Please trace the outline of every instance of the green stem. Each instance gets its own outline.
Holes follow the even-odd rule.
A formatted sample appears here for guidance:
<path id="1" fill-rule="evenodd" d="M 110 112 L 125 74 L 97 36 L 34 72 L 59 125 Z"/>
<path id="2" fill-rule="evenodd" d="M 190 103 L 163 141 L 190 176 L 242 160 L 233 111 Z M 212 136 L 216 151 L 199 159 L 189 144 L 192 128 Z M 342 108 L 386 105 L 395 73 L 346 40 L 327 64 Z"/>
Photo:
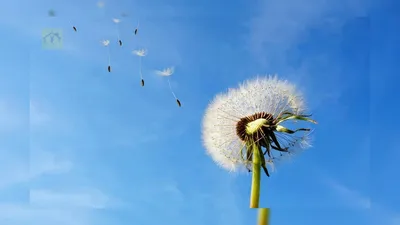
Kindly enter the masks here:
<path id="1" fill-rule="evenodd" d="M 261 171 L 261 164 L 260 147 L 257 143 L 252 143 L 251 146 L 251 150 L 253 154 L 252 159 L 253 168 L 252 171 L 252 182 L 251 189 L 250 204 L 250 208 L 258 208 L 259 206 L 260 191 Z"/>
<path id="2" fill-rule="evenodd" d="M 260 208 L 259 210 L 258 221 L 258 225 L 269 225 L 270 209 L 268 208 Z"/>

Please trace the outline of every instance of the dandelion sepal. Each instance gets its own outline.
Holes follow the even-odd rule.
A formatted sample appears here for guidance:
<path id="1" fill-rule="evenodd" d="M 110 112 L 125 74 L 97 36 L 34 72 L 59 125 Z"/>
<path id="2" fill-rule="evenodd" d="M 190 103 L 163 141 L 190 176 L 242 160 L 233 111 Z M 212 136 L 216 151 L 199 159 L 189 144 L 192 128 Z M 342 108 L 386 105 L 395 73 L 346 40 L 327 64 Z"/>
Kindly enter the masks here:
<path id="1" fill-rule="evenodd" d="M 250 208 L 258 208 L 259 206 L 260 191 L 261 175 L 261 146 L 260 146 L 256 143 L 251 143 L 250 146 L 252 153 L 252 180 L 251 187 L 250 204 Z"/>
<path id="2" fill-rule="evenodd" d="M 280 125 L 277 125 L 276 130 L 276 131 L 281 132 L 287 133 L 290 134 L 296 133 L 298 131 L 309 131 L 312 129 L 305 128 L 301 128 L 294 130 L 294 131 Z"/>
<path id="3" fill-rule="evenodd" d="M 314 120 L 307 118 L 307 116 L 297 115 L 292 115 L 285 117 L 281 119 L 276 123 L 279 124 L 285 121 L 293 119 L 294 120 L 301 120 L 309 122 L 316 124 L 318 123 Z"/>

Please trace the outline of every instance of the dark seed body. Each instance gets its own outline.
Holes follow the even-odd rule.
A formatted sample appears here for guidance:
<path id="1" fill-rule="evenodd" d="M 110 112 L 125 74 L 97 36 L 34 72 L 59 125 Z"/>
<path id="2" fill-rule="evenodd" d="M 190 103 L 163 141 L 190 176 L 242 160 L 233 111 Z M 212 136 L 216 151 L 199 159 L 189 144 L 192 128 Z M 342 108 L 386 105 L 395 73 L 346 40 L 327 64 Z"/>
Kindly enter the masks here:
<path id="1" fill-rule="evenodd" d="M 119 45 L 122 46 L 122 42 L 123 41 L 119 40 Z"/>
<path id="2" fill-rule="evenodd" d="M 76 33 L 77 29 L 74 25 L 73 27 L 73 28 Z"/>
<path id="3" fill-rule="evenodd" d="M 137 35 L 138 29 L 135 29 L 134 34 Z"/>
<path id="4" fill-rule="evenodd" d="M 108 72 L 111 72 L 111 66 L 108 66 Z"/>
<path id="5" fill-rule="evenodd" d="M 145 84 L 143 78 L 141 81 L 141 86 L 144 86 Z"/>
<path id="6" fill-rule="evenodd" d="M 178 106 L 181 107 L 181 102 L 178 100 L 180 99 L 176 99 Z"/>

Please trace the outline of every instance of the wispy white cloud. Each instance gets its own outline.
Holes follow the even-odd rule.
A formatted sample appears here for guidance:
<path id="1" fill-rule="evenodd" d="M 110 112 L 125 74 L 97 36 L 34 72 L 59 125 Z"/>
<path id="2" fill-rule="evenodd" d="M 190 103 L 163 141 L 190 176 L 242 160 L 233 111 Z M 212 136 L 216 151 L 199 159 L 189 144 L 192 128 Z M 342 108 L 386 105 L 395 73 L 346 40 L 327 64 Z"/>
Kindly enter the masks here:
<path id="1" fill-rule="evenodd" d="M 181 210 L 184 203 L 185 198 L 184 194 L 179 187 L 177 183 L 172 179 L 167 179 L 161 180 L 157 180 L 144 182 L 142 184 L 134 185 L 136 186 L 134 190 L 132 190 L 135 194 L 133 202 L 138 203 L 137 208 L 138 209 L 142 208 L 139 206 L 148 206 L 155 209 L 160 210 L 169 210 L 173 213 L 176 214 Z M 169 205 L 174 207 L 168 207 Z M 144 210 L 147 208 L 143 208 Z"/>
<path id="2" fill-rule="evenodd" d="M 26 159 L 13 156 L 12 156 L 6 152 L 10 151 L 10 149 L 0 149 L 0 156 L 2 159 L 6 159 L 7 160 L 2 160 L 0 166 L 0 190 L 12 187 L 13 185 L 28 181 L 29 179 L 29 170 Z"/>
<path id="3" fill-rule="evenodd" d="M 315 0 L 308 0 L 304 1 L 298 0 L 285 0 L 281 1 L 262 1 L 257 4 L 257 14 L 250 23 L 250 34 L 249 45 L 251 50 L 263 59 L 272 59 L 279 54 L 286 53 L 286 50 L 303 40 L 307 30 L 314 27 L 331 27 L 335 29 L 339 28 L 349 19 L 366 15 L 369 6 L 367 1 L 363 0 L 341 0 L 337 1 Z"/>
<path id="4" fill-rule="evenodd" d="M 228 223 L 234 225 L 240 225 L 245 222 L 242 211 L 246 208 L 239 205 L 237 193 L 233 190 L 235 178 L 235 176 L 227 176 L 227 179 L 222 182 L 218 194 L 216 194 L 218 200 L 215 202 L 216 208 L 218 211 L 218 217 L 214 219 L 216 219 L 217 223 L 222 224 Z"/>
<path id="5" fill-rule="evenodd" d="M 50 208 L 56 206 L 62 208 L 78 208 L 99 209 L 103 209 L 107 207 L 111 204 L 111 199 L 101 191 L 97 189 L 86 189 L 79 191 L 75 192 L 71 191 L 61 192 L 57 192 L 53 190 L 38 189 L 30 190 L 30 202 L 31 206 L 44 207 Z"/>
<path id="6" fill-rule="evenodd" d="M 391 224 L 389 225 L 396 225 L 400 224 L 400 213 L 399 213 L 394 216 L 393 217 L 391 220 Z"/>
<path id="7" fill-rule="evenodd" d="M 7 224 L 20 225 L 30 224 L 35 225 L 51 225 L 55 224 L 66 225 L 86 225 L 91 224 L 89 218 L 86 214 L 87 213 L 80 210 L 75 210 L 71 209 L 67 210 L 63 209 L 57 209 L 57 207 L 43 208 L 35 207 L 28 204 L 0 204 L 0 220 L 7 223 Z"/>
<path id="8" fill-rule="evenodd" d="M 71 191 L 57 192 L 53 190 L 27 189 L 29 193 L 29 200 L 24 203 L 10 199 L 6 204 L 0 202 L 0 220 L 12 224 L 20 225 L 19 224 L 48 225 L 56 223 L 68 225 L 71 224 L 84 225 L 91 224 L 90 212 L 84 211 L 108 207 L 108 196 L 97 189 L 86 189 L 79 191 Z M 22 156 L 18 156 L 8 153 L 8 164 L 0 164 L 0 191 L 5 190 L 15 192 L 19 190 L 14 188 L 22 185 L 28 189 L 34 182 L 40 181 L 44 175 L 50 175 L 58 177 L 68 174 L 71 170 L 73 165 L 71 161 L 64 159 L 58 160 L 56 154 L 52 152 L 40 150 L 35 152 L 35 154 L 27 154 Z M 54 184 L 47 178 L 47 186 Z M 72 187 L 77 186 L 72 184 Z"/>
<path id="9" fill-rule="evenodd" d="M 391 225 L 395 225 L 399 224 L 400 220 L 400 212 L 393 211 L 385 206 L 373 201 L 373 199 L 368 196 L 364 195 L 358 191 L 349 187 L 334 179 L 325 176 L 324 182 L 332 191 L 342 201 L 349 206 L 355 209 L 367 210 L 368 213 L 366 215 L 370 220 L 372 224 Z"/>
<path id="10" fill-rule="evenodd" d="M 44 100 L 39 100 L 31 97 L 29 104 L 29 118 L 30 132 L 50 131 L 55 134 L 59 133 L 72 132 L 74 128 L 76 122 L 73 117 L 66 118 L 67 116 L 62 114 L 61 112 L 50 103 Z"/>
<path id="11" fill-rule="evenodd" d="M 326 177 L 324 181 L 324 183 L 330 187 L 345 204 L 351 207 L 353 207 L 357 209 L 370 209 L 371 207 L 371 201 L 370 197 L 365 196 L 354 190 L 331 178 Z"/>
<path id="12" fill-rule="evenodd" d="M 57 156 L 53 152 L 40 150 L 36 150 L 29 152 L 28 148 L 24 154 L 13 153 L 12 149 L 4 149 L 4 148 L 0 150 L 0 157 L 7 159 L 2 163 L 0 165 L 0 189 L 5 188 L 11 188 L 15 185 L 21 184 L 22 183 L 26 184 L 34 179 L 38 179 L 42 176 L 48 174 L 56 175 L 57 174 L 61 174 L 69 172 L 72 168 L 73 164 L 70 160 L 66 159 L 57 159 Z"/>
<path id="13" fill-rule="evenodd" d="M 185 182 L 185 180 L 177 177 L 164 177 L 162 180 L 158 179 L 142 181 L 130 189 L 130 192 L 135 193 L 129 199 L 132 204 L 133 210 L 139 220 L 145 219 L 145 213 L 149 210 L 163 218 L 182 223 L 190 223 L 196 225 L 205 224 L 211 222 L 217 224 L 227 224 L 242 225 L 245 221 L 243 215 L 243 208 L 238 201 L 239 198 L 234 189 L 235 186 L 233 176 L 224 176 L 219 179 L 213 175 L 209 175 L 219 182 L 214 182 L 208 187 L 199 186 L 195 187 Z M 161 221 L 160 218 L 151 218 L 158 222 Z"/>
<path id="14" fill-rule="evenodd" d="M 22 110 L 21 109 L 20 105 L 16 104 L 11 98 L 6 98 L 8 99 L 2 98 L 4 99 L 0 99 L 0 132 L 11 132 L 25 128 L 27 128 L 27 123 L 28 119 L 27 110 L 26 112 Z"/>
<path id="15" fill-rule="evenodd" d="M 57 156 L 53 153 L 49 151 L 37 150 L 32 150 L 30 156 L 30 179 L 46 174 L 59 174 L 66 173 L 72 170 L 73 166 L 73 162 L 67 159 L 57 159 Z"/>
<path id="16" fill-rule="evenodd" d="M 29 197 L 24 203 L 17 199 L 7 198 L 7 203 L 0 201 L 0 220 L 8 224 L 21 225 L 25 224 L 42 225 L 59 224 L 64 225 L 86 225 L 95 224 L 99 216 L 95 215 L 97 210 L 103 210 L 112 207 L 125 207 L 124 203 L 117 198 L 113 197 L 94 181 L 89 181 L 84 183 L 78 182 L 81 175 L 76 168 L 75 158 L 69 157 L 75 155 L 73 147 L 58 145 L 49 147 L 49 142 L 46 138 L 49 133 L 35 132 L 47 129 L 52 135 L 64 137 L 63 126 L 73 122 L 68 118 L 58 114 L 56 109 L 50 104 L 36 99 L 30 101 L 30 113 L 28 106 L 24 109 L 4 104 L 2 118 L 9 115 L 8 120 L 13 119 L 17 121 L 22 121 L 20 117 L 25 112 L 25 118 L 30 119 L 32 131 L 30 139 L 25 140 L 26 144 L 25 148 L 18 151 L 13 143 L 6 145 L 0 144 L 0 191 L 12 192 L 17 197 L 27 192 Z M 63 185 L 61 191 L 58 184 L 60 180 L 68 180 L 68 185 Z M 67 126 L 72 132 L 76 127 Z M 35 137 L 44 138 L 44 142 Z M 17 123 L 8 123 L 12 125 L 20 125 Z"/>
<path id="17" fill-rule="evenodd" d="M 51 119 L 48 114 L 42 111 L 42 109 L 40 109 L 40 106 L 38 107 L 37 103 L 30 100 L 30 125 L 36 126 L 40 126 L 41 124 L 46 123 L 51 121 Z"/>

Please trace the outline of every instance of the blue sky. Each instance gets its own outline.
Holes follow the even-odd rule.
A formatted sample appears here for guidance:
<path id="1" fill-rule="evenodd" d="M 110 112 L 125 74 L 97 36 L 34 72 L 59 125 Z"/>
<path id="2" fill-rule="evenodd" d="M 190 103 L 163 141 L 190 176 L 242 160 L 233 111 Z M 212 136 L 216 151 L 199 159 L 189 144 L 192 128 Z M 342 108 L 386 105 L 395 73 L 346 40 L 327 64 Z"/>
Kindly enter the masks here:
<path id="1" fill-rule="evenodd" d="M 217 167 L 206 154 L 201 142 L 201 119 L 208 102 L 218 93 L 256 75 L 274 73 L 295 83 L 307 98 L 309 109 L 319 123 L 314 134 L 313 148 L 280 165 L 269 179 L 263 177 L 261 206 L 272 208 L 271 224 L 287 225 L 292 224 L 370 224 L 393 225 L 400 222 L 400 197 L 396 192 L 400 185 L 398 177 L 400 155 L 396 138 L 396 95 L 396 86 L 398 66 L 396 62 L 400 35 L 395 28 L 399 20 L 398 3 L 386 1 L 374 5 L 363 0 L 325 1 L 321 0 L 241 1 L 229 2 L 220 0 L 190 1 L 177 0 L 163 1 L 106 1 L 103 9 L 96 8 L 96 1 L 18 1 L 3 3 L 0 9 L 1 36 L 0 121 L 0 224 L 64 225 L 143 224 L 244 225 L 256 223 L 256 212 L 248 208 L 250 176 L 245 174 L 231 174 Z M 41 35 L 44 28 L 59 28 L 63 30 L 64 43 L 63 50 L 42 50 Z M 153 70 L 175 65 L 176 71 L 171 78 L 173 87 L 183 106 L 178 108 L 170 92 L 165 78 L 156 76 Z M 144 47 L 149 51 L 142 64 L 146 86 L 142 88 L 138 71 L 139 61 L 130 51 Z M 110 19 L 128 13 L 119 26 L 123 47 L 117 45 L 116 28 Z M 107 50 L 99 44 L 102 39 L 110 39 L 112 73 L 107 72 Z M 57 18 L 46 17 L 48 9 L 55 9 Z M 140 24 L 138 37 L 132 34 L 139 18 Z M 73 32 L 72 25 L 77 26 L 78 32 Z"/>

